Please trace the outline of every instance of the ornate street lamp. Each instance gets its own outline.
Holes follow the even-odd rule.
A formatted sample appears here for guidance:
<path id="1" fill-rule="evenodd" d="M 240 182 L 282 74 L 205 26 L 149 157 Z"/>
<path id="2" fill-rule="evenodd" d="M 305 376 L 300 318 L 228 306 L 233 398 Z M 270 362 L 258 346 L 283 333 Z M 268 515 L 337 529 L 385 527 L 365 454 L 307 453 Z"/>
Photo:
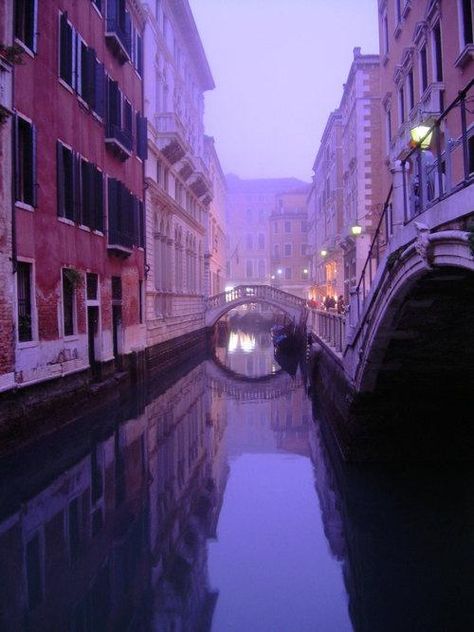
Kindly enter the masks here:
<path id="1" fill-rule="evenodd" d="M 322 258 L 323 256 L 323 258 L 327 256 L 328 252 L 327 250 L 323 249 L 320 252 Z"/>
<path id="2" fill-rule="evenodd" d="M 358 220 L 357 219 L 354 225 L 352 225 L 351 230 L 352 235 L 357 236 L 361 234 L 362 232 L 362 227 L 358 222 Z"/>
<path id="3" fill-rule="evenodd" d="M 422 123 L 412 128 L 410 131 L 411 140 L 414 146 L 419 146 L 423 151 L 429 148 L 431 144 L 433 135 L 433 131 L 431 127 L 426 123 Z"/>

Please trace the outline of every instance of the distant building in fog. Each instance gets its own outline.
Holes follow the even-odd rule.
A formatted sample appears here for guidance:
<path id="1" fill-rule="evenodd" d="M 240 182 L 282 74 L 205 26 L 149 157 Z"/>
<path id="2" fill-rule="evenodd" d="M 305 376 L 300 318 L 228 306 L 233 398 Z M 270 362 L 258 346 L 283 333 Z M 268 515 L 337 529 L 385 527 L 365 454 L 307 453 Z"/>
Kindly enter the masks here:
<path id="1" fill-rule="evenodd" d="M 309 285 L 309 267 L 310 259 L 308 253 L 308 233 L 307 210 L 306 206 L 309 184 L 290 193 L 283 193 L 276 196 L 276 202 L 269 219 L 270 259 L 270 284 L 275 285 L 285 291 L 302 297 L 307 298 Z"/>
<path id="2" fill-rule="evenodd" d="M 373 233 L 382 207 L 383 195 L 380 174 L 382 163 L 382 142 L 379 55 L 362 55 L 359 48 L 355 48 L 353 60 L 338 109 L 330 115 L 314 164 L 314 178 L 308 206 L 312 252 L 313 297 L 320 302 L 326 296 L 336 297 L 343 294 L 347 303 L 349 297 L 349 290 L 359 277 L 367 255 Z"/>
<path id="3" fill-rule="evenodd" d="M 242 179 L 234 175 L 228 175 L 227 180 L 228 191 L 227 200 L 227 226 L 228 240 L 227 285 L 236 286 L 242 284 L 271 284 L 271 274 L 269 220 L 276 206 L 276 195 L 301 189 L 306 183 L 295 178 L 253 179 Z"/>
<path id="4" fill-rule="evenodd" d="M 205 266 L 208 286 L 205 293 L 212 296 L 224 291 L 226 270 L 226 182 L 212 137 L 206 136 L 204 148 L 212 186 L 213 196 L 209 209 L 208 219 L 207 250 L 205 256 Z"/>

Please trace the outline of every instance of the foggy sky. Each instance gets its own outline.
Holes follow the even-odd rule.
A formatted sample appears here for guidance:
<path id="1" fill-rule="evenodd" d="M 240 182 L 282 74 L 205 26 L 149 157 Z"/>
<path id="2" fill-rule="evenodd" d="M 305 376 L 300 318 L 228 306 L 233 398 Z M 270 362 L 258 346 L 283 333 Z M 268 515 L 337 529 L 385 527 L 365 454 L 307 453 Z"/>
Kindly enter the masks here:
<path id="1" fill-rule="evenodd" d="M 353 56 L 353 48 L 360 45 L 363 53 L 378 53 L 377 0 L 189 0 L 216 83 L 216 89 L 206 94 L 205 132 L 215 137 L 217 150 L 225 173 L 233 172 L 243 177 L 279 177 L 294 176 L 308 181 L 311 177 L 313 162 L 328 115 L 338 105 Z"/>

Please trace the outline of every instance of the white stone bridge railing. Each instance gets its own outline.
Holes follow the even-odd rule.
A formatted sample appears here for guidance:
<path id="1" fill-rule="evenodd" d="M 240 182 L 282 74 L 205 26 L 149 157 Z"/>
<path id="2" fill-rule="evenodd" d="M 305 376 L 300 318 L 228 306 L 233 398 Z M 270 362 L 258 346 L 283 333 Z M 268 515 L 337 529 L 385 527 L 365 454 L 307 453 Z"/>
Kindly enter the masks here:
<path id="1" fill-rule="evenodd" d="M 307 323 L 308 329 L 331 348 L 338 354 L 342 354 L 346 341 L 346 316 L 337 312 L 332 310 L 320 310 L 310 309 Z"/>
<path id="2" fill-rule="evenodd" d="M 208 324 L 212 324 L 222 315 L 233 308 L 246 303 L 257 302 L 263 302 L 282 310 L 301 324 L 306 323 L 307 311 L 307 307 L 306 300 L 295 295 L 285 292 L 277 287 L 266 285 L 239 285 L 232 289 L 208 298 L 206 302 L 206 320 Z"/>

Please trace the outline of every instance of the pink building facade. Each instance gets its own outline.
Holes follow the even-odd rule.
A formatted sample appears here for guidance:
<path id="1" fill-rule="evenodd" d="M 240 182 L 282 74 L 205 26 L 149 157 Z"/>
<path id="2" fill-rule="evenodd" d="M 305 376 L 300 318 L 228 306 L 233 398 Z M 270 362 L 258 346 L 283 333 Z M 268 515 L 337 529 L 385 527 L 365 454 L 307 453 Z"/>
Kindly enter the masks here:
<path id="1" fill-rule="evenodd" d="M 68 0 L 59 0 L 52 2 L 15 2 L 14 40 L 23 50 L 23 64 L 16 67 L 14 74 L 14 221 L 13 252 L 15 279 L 15 319 L 14 328 L 15 364 L 9 386 L 21 386 L 91 368 L 95 370 L 114 363 L 133 351 L 145 348 L 145 329 L 143 311 L 144 254 L 143 199 L 143 163 L 146 153 L 146 129 L 143 116 L 142 94 L 143 50 L 142 45 L 143 13 L 139 2 L 114 0 L 75 3 Z"/>

